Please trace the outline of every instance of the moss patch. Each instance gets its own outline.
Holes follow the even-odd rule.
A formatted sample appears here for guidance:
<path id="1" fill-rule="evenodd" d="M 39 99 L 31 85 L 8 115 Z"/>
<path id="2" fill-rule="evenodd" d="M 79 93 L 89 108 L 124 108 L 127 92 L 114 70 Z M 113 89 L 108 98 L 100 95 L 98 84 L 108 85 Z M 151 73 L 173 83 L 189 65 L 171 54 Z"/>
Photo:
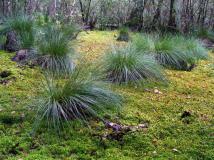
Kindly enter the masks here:
<path id="1" fill-rule="evenodd" d="M 131 132 L 124 136 L 123 141 L 116 141 L 105 139 L 100 139 L 98 135 L 104 134 L 103 125 L 97 122 L 91 122 L 92 128 L 90 129 L 79 124 L 73 121 L 72 127 L 64 132 L 60 138 L 45 128 L 41 128 L 36 135 L 31 136 L 34 115 L 27 106 L 40 91 L 41 74 L 38 68 L 32 69 L 25 66 L 20 66 L 10 60 L 13 55 L 8 53 L 0 52 L 0 72 L 7 70 L 11 70 L 10 81 L 5 85 L 0 83 L 0 159 L 8 159 L 13 160 L 21 158 L 26 160 L 45 159 L 49 160 L 54 159 L 64 159 L 68 160 L 79 159 L 85 160 L 94 159 L 111 160 L 156 159 L 214 159 L 214 129 L 213 125 L 214 121 L 213 117 L 214 109 L 214 77 L 212 76 L 213 68 L 211 67 L 213 63 L 213 56 L 211 55 L 210 61 L 201 61 L 195 69 L 191 72 L 167 70 L 167 74 L 170 81 L 168 87 L 153 85 L 148 86 L 142 88 L 128 87 L 112 85 L 112 89 L 122 94 L 125 98 L 125 102 L 120 114 L 114 114 L 109 117 L 114 121 L 118 121 L 127 125 L 135 125 L 144 122 L 149 122 L 149 128 L 145 129 L 140 132 Z M 116 42 L 116 32 L 104 32 L 92 31 L 94 32 L 81 33 L 76 43 L 78 53 L 90 62 L 93 62 L 101 58 L 105 50 L 109 48 L 113 44 L 123 45 L 124 43 Z M 190 112 L 189 116 L 182 118 L 185 112 Z M 154 93 L 158 89 L 161 93 Z"/>

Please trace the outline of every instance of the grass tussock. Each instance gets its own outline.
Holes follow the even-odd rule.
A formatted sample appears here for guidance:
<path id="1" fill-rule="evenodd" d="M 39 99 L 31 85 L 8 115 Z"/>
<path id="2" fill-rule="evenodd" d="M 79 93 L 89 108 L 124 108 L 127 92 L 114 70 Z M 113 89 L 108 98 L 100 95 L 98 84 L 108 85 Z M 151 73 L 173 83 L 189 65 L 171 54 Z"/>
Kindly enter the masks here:
<path id="1" fill-rule="evenodd" d="M 206 39 L 207 39 L 214 43 L 214 31 L 212 31 L 208 29 L 203 28 L 199 28 L 196 33 L 196 34 L 199 38 Z"/>
<path id="2" fill-rule="evenodd" d="M 117 41 L 123 41 L 128 42 L 130 39 L 129 33 L 129 29 L 125 27 L 121 27 L 123 28 L 120 28 L 119 33 L 119 37 L 118 35 Z"/>
<path id="3" fill-rule="evenodd" d="M 151 36 L 147 34 L 139 34 L 135 35 L 132 41 L 132 43 L 135 47 L 138 52 L 144 53 L 148 52 L 147 53 L 151 52 L 154 48 L 154 37 Z"/>
<path id="4" fill-rule="evenodd" d="M 14 31 L 17 35 L 18 41 L 19 39 L 19 44 L 21 49 L 31 49 L 34 45 L 35 38 L 34 27 L 34 21 L 29 17 L 25 15 L 20 16 L 14 17 L 8 19 L 6 23 L 4 23 L 4 26 L 1 32 L 3 35 L 11 31 Z"/>
<path id="5" fill-rule="evenodd" d="M 188 37 L 186 38 L 182 36 L 178 35 L 177 36 L 167 35 L 159 37 L 154 37 L 146 35 L 139 35 L 134 38 L 133 43 L 139 51 L 139 52 L 144 53 L 149 53 L 155 56 L 155 57 L 159 64 L 163 65 L 165 67 L 180 70 L 190 71 L 195 67 L 199 60 L 203 60 L 208 58 L 207 50 L 201 45 L 199 41 L 194 38 Z"/>
<path id="6" fill-rule="evenodd" d="M 123 83 L 132 83 L 132 82 L 137 84 L 142 80 L 164 80 L 163 71 L 162 73 L 161 66 L 158 65 L 156 61 L 152 55 L 144 54 L 139 53 L 137 49 L 130 44 L 126 47 L 122 48 L 115 49 L 117 48 L 113 48 L 110 53 L 106 54 L 106 56 L 104 59 L 104 68 L 106 75 L 107 78 L 110 82 L 122 84 Z"/>
<path id="7" fill-rule="evenodd" d="M 66 76 L 66 79 L 53 79 L 46 75 L 46 79 L 44 85 L 44 96 L 40 97 L 35 105 L 34 105 L 37 109 L 37 123 L 45 122 L 55 128 L 60 128 L 67 122 L 71 120 L 79 120 L 82 122 L 88 122 L 91 118 L 102 119 L 101 113 L 105 113 L 108 109 L 113 107 L 118 109 L 121 105 L 121 97 L 113 92 L 106 88 L 104 84 L 96 80 L 94 76 L 90 70 L 82 67 L 77 67 L 73 72 Z"/>
<path id="8" fill-rule="evenodd" d="M 71 71 L 75 67 L 74 63 L 71 58 L 74 54 L 74 50 L 72 49 L 69 36 L 62 31 L 62 29 L 52 25 L 46 27 L 41 31 L 39 39 L 37 41 L 38 50 L 39 62 L 42 66 L 44 68 L 46 68 L 53 71 L 59 71 L 58 73 L 65 71 Z"/>

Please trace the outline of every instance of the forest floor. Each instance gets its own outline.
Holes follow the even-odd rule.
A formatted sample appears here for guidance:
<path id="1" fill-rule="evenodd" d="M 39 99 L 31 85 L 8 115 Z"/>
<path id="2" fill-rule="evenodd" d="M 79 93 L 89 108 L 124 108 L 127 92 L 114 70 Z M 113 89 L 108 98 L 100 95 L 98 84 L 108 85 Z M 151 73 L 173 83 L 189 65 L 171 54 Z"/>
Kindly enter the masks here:
<path id="1" fill-rule="evenodd" d="M 28 106 L 33 99 L 41 91 L 40 82 L 41 73 L 38 68 L 30 68 L 26 66 L 21 66 L 11 60 L 14 54 L 10 54 L 0 51 L 0 72 L 6 70 L 10 70 L 12 74 L 6 78 L 0 78 L 0 160 L 6 159 L 15 160 L 19 159 L 28 160 L 49 160 L 56 159 L 73 160 L 73 159 L 86 160 L 94 159 L 107 160 L 174 159 L 183 160 L 196 159 L 210 160 L 214 159 L 214 61 L 214 57 L 211 52 L 209 61 L 201 61 L 195 69 L 191 72 L 166 70 L 167 75 L 170 82 L 168 86 L 160 86 L 150 85 L 140 88 L 111 85 L 112 89 L 121 94 L 125 97 L 125 102 L 119 114 L 115 113 L 109 117 L 114 122 L 118 122 L 125 125 L 137 125 L 145 122 L 149 124 L 148 128 L 136 131 L 126 133 L 120 140 L 108 139 L 103 139 L 102 136 L 106 131 L 105 127 L 100 123 L 91 121 L 91 128 L 86 127 L 78 123 L 74 122 L 70 128 L 60 138 L 45 128 L 41 128 L 33 137 L 31 135 L 34 116 Z M 121 45 L 116 40 L 116 32 L 100 31 L 91 31 L 90 33 L 82 32 L 75 43 L 77 51 L 89 61 L 94 62 L 100 59 L 107 49 L 113 44 Z"/>

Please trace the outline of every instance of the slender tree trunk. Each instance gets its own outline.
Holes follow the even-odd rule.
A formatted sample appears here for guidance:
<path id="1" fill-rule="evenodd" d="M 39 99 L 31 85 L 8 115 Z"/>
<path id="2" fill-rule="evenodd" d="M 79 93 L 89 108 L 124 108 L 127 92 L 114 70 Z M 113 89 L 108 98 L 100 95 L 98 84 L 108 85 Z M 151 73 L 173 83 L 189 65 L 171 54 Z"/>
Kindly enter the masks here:
<path id="1" fill-rule="evenodd" d="M 48 15 L 53 18 L 54 17 L 56 16 L 56 0 L 51 0 L 51 2 L 49 4 L 48 11 Z"/>
<path id="2" fill-rule="evenodd" d="M 35 9 L 36 5 L 36 4 L 35 0 L 28 0 L 26 4 L 26 12 L 28 15 L 32 15 Z"/>
<path id="3" fill-rule="evenodd" d="M 85 17 L 83 4 L 81 0 L 79 0 L 80 7 L 80 11 L 82 16 L 82 22 L 85 23 Z"/>
<path id="4" fill-rule="evenodd" d="M 156 8 L 155 14 L 153 18 L 152 25 L 154 27 L 159 26 L 160 22 L 161 8 L 163 4 L 163 0 L 159 0 L 158 3 L 157 10 Z"/>
<path id="5" fill-rule="evenodd" d="M 88 24 L 90 12 L 91 4 L 91 0 L 89 0 L 88 4 L 87 8 L 88 6 L 87 11 L 85 17 L 85 23 Z"/>
<path id="6" fill-rule="evenodd" d="M 175 30 L 176 28 L 176 18 L 175 20 L 176 16 L 176 12 L 174 7 L 175 5 L 175 0 L 170 0 L 170 14 L 168 24 L 168 26 L 170 30 Z"/>

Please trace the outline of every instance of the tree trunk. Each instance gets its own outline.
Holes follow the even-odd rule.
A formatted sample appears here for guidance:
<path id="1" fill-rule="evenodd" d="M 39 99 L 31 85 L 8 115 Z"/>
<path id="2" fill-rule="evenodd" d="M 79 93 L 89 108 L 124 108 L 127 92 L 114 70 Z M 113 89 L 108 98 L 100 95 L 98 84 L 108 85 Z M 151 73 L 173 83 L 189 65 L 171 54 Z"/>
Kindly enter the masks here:
<path id="1" fill-rule="evenodd" d="M 34 12 L 36 5 L 35 0 L 28 0 L 26 6 L 26 12 L 28 15 L 32 15 L 33 11 Z"/>
<path id="2" fill-rule="evenodd" d="M 48 15 L 53 18 L 56 16 L 56 0 L 51 0 L 51 2 L 49 4 L 48 11 Z"/>
<path id="3" fill-rule="evenodd" d="M 170 0 L 170 14 L 168 24 L 168 28 L 173 31 L 176 30 L 176 12 L 174 7 L 175 5 L 175 0 Z"/>
<path id="4" fill-rule="evenodd" d="M 155 28 L 160 25 L 160 18 L 161 12 L 161 8 L 163 4 L 163 0 L 159 0 L 158 3 L 157 10 L 156 8 L 155 14 L 153 18 L 152 24 L 153 28 Z"/>

